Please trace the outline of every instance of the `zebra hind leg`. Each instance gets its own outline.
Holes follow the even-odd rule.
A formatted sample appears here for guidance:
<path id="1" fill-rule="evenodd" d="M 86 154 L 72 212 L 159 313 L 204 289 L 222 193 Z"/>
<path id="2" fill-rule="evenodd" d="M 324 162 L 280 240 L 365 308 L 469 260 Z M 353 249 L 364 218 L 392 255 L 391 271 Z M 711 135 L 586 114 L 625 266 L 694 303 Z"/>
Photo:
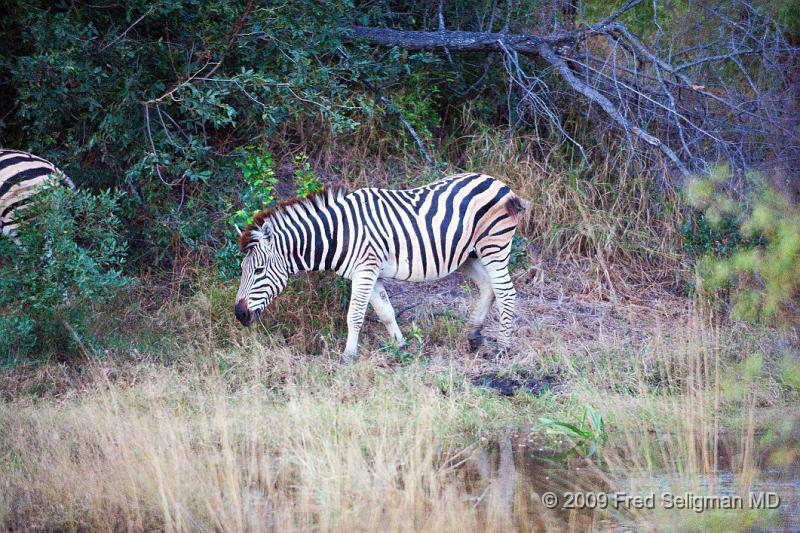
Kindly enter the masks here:
<path id="1" fill-rule="evenodd" d="M 490 310 L 495 296 L 489 273 L 477 258 L 469 258 L 460 269 L 462 273 L 469 277 L 477 286 L 480 292 L 479 297 L 469 321 L 470 327 L 467 337 L 470 351 L 475 352 L 479 349 L 483 342 L 484 338 L 481 332 L 486 318 Z"/>
<path id="2" fill-rule="evenodd" d="M 510 346 L 513 319 L 515 315 L 515 307 L 516 293 L 506 264 L 486 264 L 490 262 L 486 261 L 484 263 L 490 275 L 493 291 L 496 298 L 500 316 L 499 318 L 500 324 L 497 342 L 499 353 L 501 354 L 506 352 Z"/>
<path id="3" fill-rule="evenodd" d="M 391 337 L 395 340 L 397 347 L 403 347 L 406 343 L 403 335 L 397 324 L 396 319 L 395 312 L 384 287 L 382 280 L 378 279 L 373 287 L 370 302 L 377 315 L 386 328 Z"/>
<path id="4" fill-rule="evenodd" d="M 478 247 L 476 251 L 480 262 L 487 274 L 499 309 L 499 329 L 497 343 L 499 355 L 506 352 L 510 346 L 513 319 L 515 315 L 515 308 L 516 292 L 508 270 L 508 263 L 510 255 L 511 244 L 510 239 L 504 243 L 490 242 Z"/>

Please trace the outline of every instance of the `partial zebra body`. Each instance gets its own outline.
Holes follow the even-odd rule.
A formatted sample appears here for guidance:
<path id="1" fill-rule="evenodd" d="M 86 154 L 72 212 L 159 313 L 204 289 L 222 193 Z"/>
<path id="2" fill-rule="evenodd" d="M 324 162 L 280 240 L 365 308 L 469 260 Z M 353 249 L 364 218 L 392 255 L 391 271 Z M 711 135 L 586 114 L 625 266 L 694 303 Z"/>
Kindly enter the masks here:
<path id="1" fill-rule="evenodd" d="M 479 301 L 471 319 L 470 346 L 477 349 L 482 339 L 480 332 L 493 300 L 497 299 L 500 315 L 499 347 L 508 347 L 514 310 L 515 291 L 507 269 L 512 239 L 518 220 L 527 205 L 499 180 L 483 174 L 462 174 L 445 178 L 423 187 L 408 190 L 360 189 L 349 193 L 339 190 L 328 190 L 309 199 L 291 202 L 260 214 L 242 236 L 242 248 L 246 253 L 236 308 L 237 316 L 246 326 L 256 320 L 268 303 L 284 288 L 290 274 L 303 270 L 332 270 L 353 281 L 348 320 L 348 338 L 345 357 L 355 357 L 358 336 L 367 305 L 371 304 L 391 335 L 402 345 L 404 340 L 381 280 L 387 278 L 408 281 L 436 280 L 459 270 L 474 280 L 480 289 Z"/>
<path id="2" fill-rule="evenodd" d="M 60 180 L 70 188 L 74 188 L 73 183 L 50 162 L 26 152 L 4 149 L 0 149 L 0 232 L 5 235 L 15 237 L 17 228 L 23 216 L 25 209 L 32 197 L 46 185 L 54 180 Z"/>

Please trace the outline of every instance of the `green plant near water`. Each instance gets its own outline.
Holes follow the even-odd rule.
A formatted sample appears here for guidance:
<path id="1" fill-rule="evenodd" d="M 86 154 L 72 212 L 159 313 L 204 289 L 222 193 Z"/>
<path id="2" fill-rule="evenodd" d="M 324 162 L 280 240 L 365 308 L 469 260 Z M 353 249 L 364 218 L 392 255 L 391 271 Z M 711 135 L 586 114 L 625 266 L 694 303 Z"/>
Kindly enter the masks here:
<path id="1" fill-rule="evenodd" d="M 588 402 L 584 407 L 580 418 L 576 424 L 540 417 L 537 427 L 569 436 L 576 442 L 573 450 L 577 450 L 586 457 L 591 457 L 595 455 L 600 447 L 607 439 L 605 424 L 602 415 L 595 410 Z"/>
<path id="2" fill-rule="evenodd" d="M 110 300 L 120 288 L 130 282 L 121 272 L 126 258 L 127 243 L 121 237 L 122 224 L 118 216 L 118 207 L 122 194 L 108 191 L 95 195 L 86 191 L 55 187 L 41 192 L 27 212 L 19 233 L 21 247 L 17 247 L 11 239 L 0 237 L 0 303 L 3 317 L 0 321 L 0 361 L 9 364 L 28 358 L 34 354 L 73 353 L 80 344 L 92 344 L 86 332 L 85 323 L 94 305 Z"/>

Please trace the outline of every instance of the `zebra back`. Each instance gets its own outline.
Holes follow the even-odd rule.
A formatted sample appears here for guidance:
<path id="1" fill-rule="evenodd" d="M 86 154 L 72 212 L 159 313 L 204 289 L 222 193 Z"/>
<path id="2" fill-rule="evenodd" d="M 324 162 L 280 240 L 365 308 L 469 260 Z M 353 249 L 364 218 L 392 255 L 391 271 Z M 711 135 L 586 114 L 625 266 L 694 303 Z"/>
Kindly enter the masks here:
<path id="1" fill-rule="evenodd" d="M 0 233 L 12 237 L 16 237 L 16 230 L 23 217 L 24 210 L 34 195 L 46 185 L 56 180 L 73 189 L 75 188 L 74 183 L 54 165 L 46 160 L 26 152 L 16 150 L 0 149 Z"/>

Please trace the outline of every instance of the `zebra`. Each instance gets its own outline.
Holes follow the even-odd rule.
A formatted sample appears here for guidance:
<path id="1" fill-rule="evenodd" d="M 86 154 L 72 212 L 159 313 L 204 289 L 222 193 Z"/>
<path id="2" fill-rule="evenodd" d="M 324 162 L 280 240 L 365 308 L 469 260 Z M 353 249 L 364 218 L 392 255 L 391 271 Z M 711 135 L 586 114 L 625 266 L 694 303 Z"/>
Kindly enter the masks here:
<path id="1" fill-rule="evenodd" d="M 7 149 L 0 149 L 0 233 L 14 239 L 16 243 L 20 244 L 17 238 L 17 229 L 22 218 L 22 214 L 34 195 L 43 189 L 45 185 L 57 180 L 74 190 L 75 185 L 68 177 L 50 162 L 26 152 Z"/>
<path id="2" fill-rule="evenodd" d="M 244 254 L 240 284 L 234 308 L 236 318 L 245 326 L 253 325 L 268 305 L 286 286 L 289 276 L 300 271 L 331 270 L 353 282 L 347 318 L 348 332 L 344 356 L 346 362 L 356 357 L 358 339 L 369 302 L 399 348 L 405 345 L 405 340 L 396 322 L 395 313 L 383 284 L 384 278 L 415 282 L 440 279 L 458 270 L 473 280 L 479 288 L 479 297 L 469 321 L 468 341 L 471 350 L 476 351 L 483 342 L 482 327 L 494 300 L 499 307 L 500 325 L 497 343 L 501 353 L 509 348 L 516 293 L 508 269 L 512 239 L 517 225 L 529 204 L 500 181 L 489 175 L 470 173 L 450 176 L 421 187 L 407 190 L 364 188 L 349 192 L 341 188 L 328 188 L 308 198 L 291 200 L 259 213 L 241 234 L 240 249 Z"/>

